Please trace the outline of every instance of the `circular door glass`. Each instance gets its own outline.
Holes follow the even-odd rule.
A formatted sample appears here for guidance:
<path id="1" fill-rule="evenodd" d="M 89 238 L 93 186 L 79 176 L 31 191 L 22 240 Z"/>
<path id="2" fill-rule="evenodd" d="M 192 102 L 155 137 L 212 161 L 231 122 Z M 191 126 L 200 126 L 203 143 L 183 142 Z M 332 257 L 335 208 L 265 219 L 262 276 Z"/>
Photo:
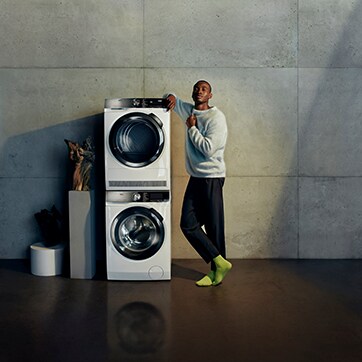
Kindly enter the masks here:
<path id="1" fill-rule="evenodd" d="M 125 115 L 117 120 L 112 127 L 109 138 L 109 142 L 112 153 L 120 162 L 128 166 L 137 168 L 146 166 L 155 161 L 160 155 L 164 146 L 164 136 L 162 128 L 162 123 L 155 115 L 137 112 L 133 112 Z"/>
<path id="2" fill-rule="evenodd" d="M 128 258 L 136 260 L 144 260 L 154 255 L 159 250 L 163 243 L 164 239 L 164 229 L 161 215 L 155 210 L 142 207 L 131 207 L 121 212 L 114 221 L 112 227 L 112 241 L 117 250 L 123 255 Z"/>

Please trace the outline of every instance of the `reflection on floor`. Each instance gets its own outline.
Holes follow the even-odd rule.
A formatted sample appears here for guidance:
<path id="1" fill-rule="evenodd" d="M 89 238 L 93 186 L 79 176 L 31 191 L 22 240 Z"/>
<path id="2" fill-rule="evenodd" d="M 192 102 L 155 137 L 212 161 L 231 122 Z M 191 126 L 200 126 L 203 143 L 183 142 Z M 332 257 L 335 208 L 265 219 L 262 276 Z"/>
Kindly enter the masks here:
<path id="1" fill-rule="evenodd" d="M 362 360 L 362 260 L 233 260 L 234 268 L 219 287 L 197 288 L 193 282 L 208 271 L 202 260 L 173 260 L 172 281 L 154 282 L 128 282 L 106 281 L 104 267 L 100 266 L 96 278 L 92 280 L 71 280 L 68 276 L 46 277 L 37 277 L 30 274 L 26 261 L 0 260 L 0 361 L 196 361 L 291 361 L 332 361 L 345 362 Z"/>

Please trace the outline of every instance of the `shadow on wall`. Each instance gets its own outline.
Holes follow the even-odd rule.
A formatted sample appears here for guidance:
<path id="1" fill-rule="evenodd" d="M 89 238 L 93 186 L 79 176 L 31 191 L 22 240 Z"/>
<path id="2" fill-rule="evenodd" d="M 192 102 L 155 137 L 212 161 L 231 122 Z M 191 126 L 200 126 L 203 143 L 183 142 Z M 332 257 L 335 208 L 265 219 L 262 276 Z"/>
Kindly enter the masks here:
<path id="1" fill-rule="evenodd" d="M 0 224 L 2 233 L 0 245 L 0 258 L 23 258 L 28 257 L 28 249 L 32 243 L 41 241 L 41 235 L 33 214 L 43 209 L 50 209 L 54 203 L 64 217 L 66 239 L 68 236 L 68 190 L 72 190 L 72 179 L 74 164 L 68 157 L 68 148 L 64 141 L 65 138 L 82 143 L 88 136 L 92 136 L 95 147 L 95 161 L 92 173 L 92 188 L 96 189 L 95 205 L 97 212 L 96 228 L 97 258 L 103 259 L 104 250 L 104 191 L 104 152 L 103 129 L 103 113 L 101 113 L 34 131 L 10 137 L 4 142 L 0 158 L 0 182 L 1 186 L 0 197 Z"/>
<path id="2" fill-rule="evenodd" d="M 304 61 L 307 68 L 301 68 L 299 72 L 298 106 L 298 149 L 293 158 L 292 162 L 298 165 L 297 183 L 286 182 L 280 193 L 279 202 L 274 212 L 274 220 L 269 229 L 268 243 L 283 237 L 283 231 L 293 226 L 294 221 L 297 235 L 296 255 L 289 257 L 306 258 L 362 258 L 362 180 L 362 163 L 360 162 L 362 153 L 362 105 L 360 101 L 362 93 L 362 73 L 360 68 L 340 68 L 346 64 L 354 64 L 355 59 L 351 62 L 351 52 L 346 52 L 346 48 L 356 40 L 356 33 L 362 35 L 360 19 L 362 12 L 362 3 L 357 1 L 343 27 L 343 31 L 324 68 L 320 68 L 320 64 L 313 68 L 315 60 Z M 296 220 L 285 217 L 286 205 L 293 200 L 287 200 L 291 193 L 289 187 L 295 188 L 296 206 Z M 288 243 L 288 239 L 280 242 Z M 332 66 L 339 68 L 326 68 Z"/>

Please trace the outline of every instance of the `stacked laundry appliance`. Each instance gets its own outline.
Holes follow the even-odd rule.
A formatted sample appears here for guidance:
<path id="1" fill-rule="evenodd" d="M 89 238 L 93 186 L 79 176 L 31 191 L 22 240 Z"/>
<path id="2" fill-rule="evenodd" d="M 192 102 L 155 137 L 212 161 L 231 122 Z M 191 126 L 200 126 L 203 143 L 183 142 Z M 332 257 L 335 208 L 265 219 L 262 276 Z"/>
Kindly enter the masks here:
<path id="1" fill-rule="evenodd" d="M 104 119 L 106 207 L 106 242 L 107 276 L 109 280 L 169 280 L 171 276 L 171 190 L 170 113 L 166 108 L 164 99 L 159 98 L 105 99 Z"/>

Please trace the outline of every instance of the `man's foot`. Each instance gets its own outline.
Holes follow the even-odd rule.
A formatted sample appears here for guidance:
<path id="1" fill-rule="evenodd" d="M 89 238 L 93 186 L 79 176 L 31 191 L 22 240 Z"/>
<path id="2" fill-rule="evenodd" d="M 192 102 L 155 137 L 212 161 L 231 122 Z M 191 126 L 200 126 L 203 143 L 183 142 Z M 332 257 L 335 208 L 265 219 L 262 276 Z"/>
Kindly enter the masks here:
<path id="1" fill-rule="evenodd" d="M 213 285 L 213 283 L 215 276 L 215 272 L 213 271 L 211 271 L 201 279 L 200 280 L 196 282 L 196 285 L 200 287 L 208 287 Z"/>
<path id="2" fill-rule="evenodd" d="M 215 262 L 216 268 L 215 277 L 212 284 L 214 286 L 218 285 L 222 282 L 226 275 L 231 269 L 232 268 L 232 264 L 221 256 L 222 255 L 218 255 L 217 257 L 212 260 Z"/>

